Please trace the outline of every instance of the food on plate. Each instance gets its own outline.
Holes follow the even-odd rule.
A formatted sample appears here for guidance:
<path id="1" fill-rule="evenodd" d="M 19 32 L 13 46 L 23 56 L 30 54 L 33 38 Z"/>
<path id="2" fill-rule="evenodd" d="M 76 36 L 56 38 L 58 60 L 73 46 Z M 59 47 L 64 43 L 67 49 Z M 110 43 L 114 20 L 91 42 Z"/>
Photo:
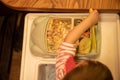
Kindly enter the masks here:
<path id="1" fill-rule="evenodd" d="M 58 53 L 61 42 L 63 42 L 63 41 L 65 37 L 72 28 L 72 19 L 70 18 L 51 18 L 53 17 L 49 18 L 47 25 L 46 31 L 47 39 L 46 46 L 47 44 L 47 51 L 53 53 Z M 94 46 L 98 44 L 97 43 L 95 38 L 96 38 L 95 28 L 93 28 L 95 29 L 91 28 L 89 29 L 82 34 L 80 39 L 78 40 L 76 44 L 78 44 L 77 49 L 77 53 L 80 54 L 88 54 L 92 52 L 90 51 L 94 51 L 94 53 L 97 49 L 96 48 L 98 47 Z M 78 19 L 74 18 L 73 21 L 73 25 L 76 26 L 83 20 L 86 18 L 84 17 L 85 18 L 80 18 Z"/>
<path id="2" fill-rule="evenodd" d="M 71 19 L 69 18 L 50 18 L 48 22 L 47 27 L 46 34 L 47 32 L 47 46 L 48 52 L 52 52 L 57 53 L 59 51 L 59 47 L 61 43 L 64 39 L 68 32 L 72 29 L 71 24 Z"/>
<path id="3" fill-rule="evenodd" d="M 91 49 L 91 39 L 87 37 L 84 38 L 79 41 L 79 46 L 78 53 L 85 54 L 89 53 Z"/>
<path id="4" fill-rule="evenodd" d="M 97 45 L 95 32 L 95 25 L 94 25 L 90 28 L 91 36 L 92 43 L 92 47 L 96 53 L 97 51 Z M 93 12 L 92 8 L 88 11 L 91 13 Z"/>
<path id="5" fill-rule="evenodd" d="M 82 34 L 80 39 L 78 40 L 80 41 L 77 41 L 78 46 L 77 47 L 77 53 L 80 54 L 86 54 L 90 53 L 91 49 L 91 44 L 90 33 L 90 29 L 89 29 Z M 86 18 L 82 18 L 80 19 L 74 19 L 74 26 L 77 26 L 81 21 L 85 19 Z"/>

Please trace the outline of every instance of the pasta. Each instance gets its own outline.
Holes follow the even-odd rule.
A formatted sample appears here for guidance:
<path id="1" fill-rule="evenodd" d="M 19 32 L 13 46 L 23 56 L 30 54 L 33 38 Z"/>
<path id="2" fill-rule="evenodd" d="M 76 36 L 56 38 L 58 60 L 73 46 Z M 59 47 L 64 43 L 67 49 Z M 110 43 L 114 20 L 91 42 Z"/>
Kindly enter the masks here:
<path id="1" fill-rule="evenodd" d="M 71 19 L 65 18 L 50 18 L 47 26 L 47 46 L 48 52 L 52 52 L 57 53 L 59 51 L 59 47 L 61 43 L 64 39 L 67 34 L 71 29 Z"/>

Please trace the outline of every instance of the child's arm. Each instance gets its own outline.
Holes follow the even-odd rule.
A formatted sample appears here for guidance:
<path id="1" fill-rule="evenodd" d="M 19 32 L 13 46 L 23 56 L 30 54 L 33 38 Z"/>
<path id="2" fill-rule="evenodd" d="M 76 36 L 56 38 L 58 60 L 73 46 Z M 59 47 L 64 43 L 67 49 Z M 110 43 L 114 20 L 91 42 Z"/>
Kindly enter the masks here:
<path id="1" fill-rule="evenodd" d="M 74 29 L 69 32 L 64 41 L 61 45 L 60 47 L 60 51 L 58 56 L 56 60 L 56 80 L 62 80 L 62 79 L 64 76 L 66 74 L 73 69 L 76 65 L 75 60 L 74 62 L 74 58 L 76 50 L 74 43 L 81 37 L 81 33 L 82 34 L 89 28 L 98 21 L 98 13 L 95 9 L 93 12 L 94 13 L 92 13 L 83 21 L 78 25 L 75 27 L 74 28 Z"/>
<path id="2" fill-rule="evenodd" d="M 75 43 L 81 36 L 85 31 L 93 25 L 98 22 L 99 15 L 97 11 L 98 10 L 94 10 L 91 14 L 90 12 L 90 15 L 78 25 L 72 29 L 66 37 L 64 41 L 70 43 Z"/>

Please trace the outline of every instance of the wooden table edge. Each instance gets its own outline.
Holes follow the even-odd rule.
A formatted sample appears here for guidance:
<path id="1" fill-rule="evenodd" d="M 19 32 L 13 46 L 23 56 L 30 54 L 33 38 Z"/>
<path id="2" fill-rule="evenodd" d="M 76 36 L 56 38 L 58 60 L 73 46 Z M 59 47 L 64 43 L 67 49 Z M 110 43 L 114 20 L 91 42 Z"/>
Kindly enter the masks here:
<path id="1" fill-rule="evenodd" d="M 54 12 L 67 13 L 82 13 L 80 12 L 87 13 L 88 11 L 88 9 L 87 8 L 83 9 L 71 9 L 57 8 L 37 8 L 23 7 L 25 8 L 21 7 L 17 7 L 10 5 L 6 4 L 5 2 L 1 1 L 5 6 L 11 9 L 18 11 L 32 12 Z M 120 13 L 120 9 L 99 9 L 101 8 L 97 9 L 99 12 L 104 13 Z"/>

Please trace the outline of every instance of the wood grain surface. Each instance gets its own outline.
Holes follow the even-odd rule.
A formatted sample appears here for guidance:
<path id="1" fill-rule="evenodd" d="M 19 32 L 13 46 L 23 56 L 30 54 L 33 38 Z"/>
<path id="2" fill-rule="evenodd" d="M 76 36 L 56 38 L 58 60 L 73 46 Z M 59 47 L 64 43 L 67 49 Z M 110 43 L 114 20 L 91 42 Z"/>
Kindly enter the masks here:
<path id="1" fill-rule="evenodd" d="M 91 7 L 95 9 L 106 10 L 115 10 L 120 11 L 120 0 L 1 0 L 4 4 L 11 8 L 19 10 L 25 10 L 32 11 L 47 10 L 62 10 L 60 9 L 68 10 L 72 10 L 70 9 L 75 10 L 77 9 L 82 10 L 86 10 L 90 8 Z"/>

